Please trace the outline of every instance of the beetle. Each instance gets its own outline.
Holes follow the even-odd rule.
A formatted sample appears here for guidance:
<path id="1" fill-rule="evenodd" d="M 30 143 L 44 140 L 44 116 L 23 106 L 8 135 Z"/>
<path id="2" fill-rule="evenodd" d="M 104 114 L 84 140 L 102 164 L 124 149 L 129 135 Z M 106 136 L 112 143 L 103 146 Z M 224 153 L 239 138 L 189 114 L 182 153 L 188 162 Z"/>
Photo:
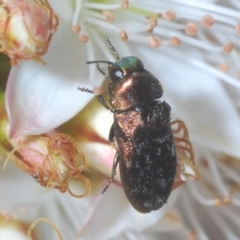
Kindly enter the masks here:
<path id="1" fill-rule="evenodd" d="M 158 79 L 145 69 L 141 60 L 134 56 L 130 56 L 121 58 L 107 37 L 104 38 L 106 42 L 116 58 L 115 62 L 97 60 L 93 61 L 88 61 L 87 64 L 96 64 L 97 68 L 104 76 L 110 80 L 108 87 L 108 95 L 109 105 L 105 100 L 102 94 L 98 95 L 99 101 L 109 110 L 114 113 L 114 121 L 111 127 L 109 135 L 109 141 L 115 144 L 117 149 L 112 168 L 112 176 L 102 193 L 105 192 L 114 178 L 118 164 L 119 164 L 120 175 L 123 188 L 126 196 L 133 207 L 138 211 L 142 213 L 147 213 L 161 208 L 167 201 L 173 187 L 176 171 L 176 150 L 170 120 L 170 106 L 164 101 L 159 100 L 163 94 L 163 89 Z M 104 63 L 108 64 L 107 70 L 100 67 L 98 63 Z M 93 91 L 85 88 L 78 88 L 82 91 L 93 93 Z"/>

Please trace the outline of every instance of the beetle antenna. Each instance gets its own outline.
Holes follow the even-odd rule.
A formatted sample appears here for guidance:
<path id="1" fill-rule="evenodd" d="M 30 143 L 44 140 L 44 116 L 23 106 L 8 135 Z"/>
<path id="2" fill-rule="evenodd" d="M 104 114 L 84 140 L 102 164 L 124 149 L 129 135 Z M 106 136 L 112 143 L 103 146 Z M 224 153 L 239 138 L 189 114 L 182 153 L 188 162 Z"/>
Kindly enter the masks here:
<path id="1" fill-rule="evenodd" d="M 105 40 L 110 49 L 114 54 L 116 58 L 116 60 L 120 60 L 120 59 L 119 55 L 114 47 L 111 43 L 108 37 L 106 36 L 105 35 Z"/>
<path id="2" fill-rule="evenodd" d="M 106 63 L 110 65 L 113 64 L 113 63 L 109 61 L 95 60 L 93 61 L 89 61 L 85 62 L 88 64 L 97 63 Z"/>

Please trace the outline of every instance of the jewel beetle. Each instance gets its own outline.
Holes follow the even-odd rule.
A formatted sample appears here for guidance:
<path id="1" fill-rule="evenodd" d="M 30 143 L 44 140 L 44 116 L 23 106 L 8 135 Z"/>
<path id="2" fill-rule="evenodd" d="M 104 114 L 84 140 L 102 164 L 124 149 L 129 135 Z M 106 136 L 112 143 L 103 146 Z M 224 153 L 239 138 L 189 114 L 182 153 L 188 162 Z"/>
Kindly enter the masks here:
<path id="1" fill-rule="evenodd" d="M 173 187 L 176 171 L 176 152 L 173 135 L 170 122 L 170 106 L 164 101 L 159 100 L 162 96 L 163 90 L 159 80 L 152 75 L 149 71 L 145 69 L 141 60 L 134 56 L 120 58 L 117 52 L 107 37 L 104 38 L 106 42 L 116 58 L 115 62 L 97 60 L 93 61 L 88 61 L 87 64 L 96 64 L 97 68 L 104 76 L 110 80 L 108 87 L 108 97 L 109 103 L 107 103 L 102 95 L 98 95 L 99 101 L 109 110 L 113 112 L 114 116 L 114 121 L 110 129 L 109 137 L 109 141 L 115 144 L 117 151 L 114 159 L 111 178 L 108 183 L 103 192 L 108 188 L 116 173 L 117 164 L 119 164 L 120 175 L 122 184 L 125 194 L 129 201 L 136 210 L 142 213 L 147 213 L 161 208 L 167 201 Z M 99 62 L 108 64 L 108 68 L 104 69 L 99 66 Z M 82 91 L 93 93 L 93 91 L 85 88 L 78 88 Z"/>

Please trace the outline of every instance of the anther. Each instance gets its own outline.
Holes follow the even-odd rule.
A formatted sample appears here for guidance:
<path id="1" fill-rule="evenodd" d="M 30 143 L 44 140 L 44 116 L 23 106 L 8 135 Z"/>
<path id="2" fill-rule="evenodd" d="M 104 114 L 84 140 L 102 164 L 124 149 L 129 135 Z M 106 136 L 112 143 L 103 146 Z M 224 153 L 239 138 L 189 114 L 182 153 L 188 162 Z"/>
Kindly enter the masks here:
<path id="1" fill-rule="evenodd" d="M 188 240 L 196 240 L 197 238 L 197 233 L 195 231 L 191 231 L 188 236 L 187 239 Z"/>
<path id="2" fill-rule="evenodd" d="M 158 37 L 148 37 L 148 43 L 151 47 L 156 48 L 160 46 L 161 44 L 161 39 Z"/>
<path id="3" fill-rule="evenodd" d="M 181 40 L 177 37 L 173 36 L 175 37 L 171 37 L 169 41 L 169 44 L 173 46 L 179 46 L 181 44 Z"/>
<path id="4" fill-rule="evenodd" d="M 79 37 L 79 41 L 82 43 L 87 43 L 89 39 L 88 36 L 84 35 L 83 35 Z"/>
<path id="5" fill-rule="evenodd" d="M 202 21 L 202 25 L 205 27 L 209 28 L 210 27 L 214 24 L 215 20 L 214 19 L 211 15 L 205 15 Z"/>
<path id="6" fill-rule="evenodd" d="M 214 199 L 214 205 L 216 206 L 220 206 L 227 205 L 231 204 L 232 201 L 230 197 L 226 196 L 228 197 Z"/>
<path id="7" fill-rule="evenodd" d="M 105 14 L 107 22 L 111 23 L 114 22 L 115 19 L 113 13 L 108 10 L 103 10 L 102 12 L 104 16 Z"/>
<path id="8" fill-rule="evenodd" d="M 13 219 L 12 215 L 8 213 L 9 214 L 5 214 L 4 219 L 6 223 L 10 223 L 14 220 Z"/>
<path id="9" fill-rule="evenodd" d="M 127 0 L 122 0 L 122 6 L 121 4 L 122 9 L 126 10 L 127 9 L 129 5 L 129 1 Z"/>
<path id="10" fill-rule="evenodd" d="M 93 92 L 96 96 L 101 95 L 102 95 L 102 94 L 104 91 L 102 87 L 98 86 L 93 88 Z"/>
<path id="11" fill-rule="evenodd" d="M 151 18 L 150 17 L 149 22 L 151 28 L 155 28 L 158 24 L 158 22 L 156 18 Z"/>
<path id="12" fill-rule="evenodd" d="M 192 36 L 196 35 L 196 34 L 198 30 L 198 28 L 196 24 L 192 22 L 191 22 L 187 24 L 185 28 L 185 31 L 187 35 Z"/>
<path id="13" fill-rule="evenodd" d="M 238 32 L 236 33 L 240 33 L 240 23 L 238 23 L 235 28 L 235 30 Z"/>
<path id="14" fill-rule="evenodd" d="M 79 25 L 76 25 L 72 26 L 72 31 L 75 33 L 79 33 L 81 31 L 81 27 Z"/>
<path id="15" fill-rule="evenodd" d="M 234 46 L 232 43 L 228 42 L 229 43 L 225 43 L 223 46 L 223 50 L 225 53 L 229 53 L 233 50 Z"/>
<path id="16" fill-rule="evenodd" d="M 223 72 L 227 72 L 229 69 L 229 64 L 225 63 L 223 63 L 219 65 L 219 69 Z"/>
<path id="17" fill-rule="evenodd" d="M 171 10 L 169 10 L 165 12 L 163 16 L 165 20 L 169 21 L 173 21 L 175 19 L 175 15 L 176 15 L 175 11 Z"/>
<path id="18" fill-rule="evenodd" d="M 126 32 L 123 30 L 121 30 L 119 34 L 120 37 L 123 42 L 124 40 L 124 42 L 128 40 L 128 36 Z"/>

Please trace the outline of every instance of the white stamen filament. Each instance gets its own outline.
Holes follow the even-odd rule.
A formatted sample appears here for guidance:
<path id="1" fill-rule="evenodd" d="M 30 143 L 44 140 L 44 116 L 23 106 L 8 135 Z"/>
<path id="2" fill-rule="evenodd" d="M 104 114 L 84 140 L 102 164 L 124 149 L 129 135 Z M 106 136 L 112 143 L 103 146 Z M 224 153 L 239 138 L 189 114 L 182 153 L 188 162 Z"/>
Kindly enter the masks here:
<path id="1" fill-rule="evenodd" d="M 104 9 L 110 10 L 119 9 L 121 8 L 121 4 L 102 4 L 90 2 L 85 2 L 84 5 L 85 8 L 92 8 L 96 10 L 106 10 Z"/>
<path id="2" fill-rule="evenodd" d="M 75 0 L 76 6 L 75 4 L 75 9 L 72 20 L 72 25 L 74 26 L 79 24 L 77 24 L 78 22 L 81 10 L 82 1 L 80 0 Z"/>
<path id="3" fill-rule="evenodd" d="M 209 169 L 211 173 L 212 177 L 214 180 L 213 184 L 215 185 L 218 190 L 218 192 L 222 194 L 224 196 L 228 196 L 228 190 L 226 188 L 224 183 L 223 182 L 217 167 L 218 162 L 214 160 L 217 158 L 215 158 L 211 155 L 210 154 L 206 154 L 205 156 L 206 160 L 209 165 Z"/>
<path id="4" fill-rule="evenodd" d="M 190 201 L 187 198 L 181 201 L 181 205 L 183 205 L 184 209 L 187 210 L 188 215 L 189 219 L 192 224 L 194 228 L 194 231 L 196 231 L 198 236 L 198 239 L 204 240 L 208 240 L 209 239 L 203 229 L 203 228 L 197 218 L 197 214 L 195 213 L 193 209 L 194 209 Z"/>
<path id="5" fill-rule="evenodd" d="M 209 215 L 217 226 L 218 226 L 218 229 L 220 229 L 224 230 L 220 232 L 224 235 L 225 235 L 226 238 L 224 239 L 228 239 L 235 240 L 239 239 L 239 236 L 237 237 L 230 228 L 228 223 L 227 225 L 226 222 L 221 219 L 223 219 L 221 215 L 220 215 L 218 211 L 215 211 L 214 214 L 209 214 Z"/>

